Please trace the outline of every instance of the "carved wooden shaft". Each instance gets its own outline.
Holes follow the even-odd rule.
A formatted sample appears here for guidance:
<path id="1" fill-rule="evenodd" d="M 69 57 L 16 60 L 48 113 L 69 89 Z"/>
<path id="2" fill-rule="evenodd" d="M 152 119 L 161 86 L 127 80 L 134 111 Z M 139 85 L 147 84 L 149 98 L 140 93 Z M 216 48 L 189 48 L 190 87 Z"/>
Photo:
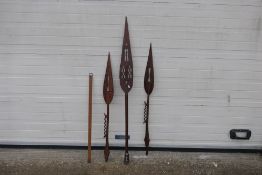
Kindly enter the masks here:
<path id="1" fill-rule="evenodd" d="M 149 119 L 149 95 L 147 95 L 147 102 L 144 104 L 146 105 L 145 108 L 146 109 L 145 113 L 146 117 L 145 115 L 145 121 L 144 121 L 146 125 L 145 136 L 144 140 L 146 148 L 146 155 L 148 155 L 149 144 L 150 140 L 149 135 L 149 125 L 148 127 Z"/>
<path id="2" fill-rule="evenodd" d="M 128 93 L 125 93 L 125 152 L 124 163 L 127 164 L 129 163 L 129 159 L 128 146 Z"/>
<path id="3" fill-rule="evenodd" d="M 109 153 L 110 155 L 109 144 L 109 138 L 108 140 L 109 132 L 109 104 L 107 104 L 107 114 L 105 114 L 106 125 L 105 130 L 106 128 L 105 132 L 106 142 L 104 152 L 105 161 L 108 161 Z"/>

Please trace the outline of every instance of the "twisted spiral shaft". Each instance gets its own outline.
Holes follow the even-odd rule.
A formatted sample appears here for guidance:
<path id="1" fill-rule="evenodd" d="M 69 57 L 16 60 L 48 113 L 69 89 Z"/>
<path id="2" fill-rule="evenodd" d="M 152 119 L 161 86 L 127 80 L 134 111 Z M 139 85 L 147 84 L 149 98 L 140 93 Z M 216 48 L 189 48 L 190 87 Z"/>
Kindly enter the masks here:
<path id="1" fill-rule="evenodd" d="M 142 123 L 146 123 L 148 120 L 148 104 L 145 100 L 144 102 L 145 106 L 144 111 L 144 122 Z"/>
<path id="2" fill-rule="evenodd" d="M 104 116 L 104 139 L 106 137 L 107 133 L 107 125 L 108 115 L 104 114 L 105 118 Z"/>

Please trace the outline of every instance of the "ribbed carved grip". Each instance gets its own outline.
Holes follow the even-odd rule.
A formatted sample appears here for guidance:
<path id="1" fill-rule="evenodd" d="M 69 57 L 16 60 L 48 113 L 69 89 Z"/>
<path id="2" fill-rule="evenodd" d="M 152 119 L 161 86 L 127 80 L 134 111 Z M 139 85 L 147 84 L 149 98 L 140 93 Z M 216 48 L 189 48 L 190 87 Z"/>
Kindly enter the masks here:
<path id="1" fill-rule="evenodd" d="M 105 118 L 104 116 L 104 139 L 106 137 L 107 133 L 107 122 L 108 118 L 106 114 L 104 114 Z"/>
<path id="2" fill-rule="evenodd" d="M 145 106 L 144 109 L 144 122 L 142 123 L 146 123 L 148 119 L 148 105 L 146 101 L 144 101 Z"/>

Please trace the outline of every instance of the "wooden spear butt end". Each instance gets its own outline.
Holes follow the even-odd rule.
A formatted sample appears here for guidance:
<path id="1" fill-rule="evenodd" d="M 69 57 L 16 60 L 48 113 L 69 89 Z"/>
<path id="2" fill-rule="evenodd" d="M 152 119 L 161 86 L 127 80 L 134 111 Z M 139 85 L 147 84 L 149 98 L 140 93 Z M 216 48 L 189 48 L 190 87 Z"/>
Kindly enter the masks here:
<path id="1" fill-rule="evenodd" d="M 130 153 L 126 152 L 124 158 L 124 163 L 125 165 L 129 164 L 129 154 Z"/>
<path id="2" fill-rule="evenodd" d="M 110 152 L 108 148 L 105 148 L 104 152 L 104 156 L 106 163 L 108 160 Z"/>
<path id="3" fill-rule="evenodd" d="M 146 155 L 148 155 L 149 144 L 150 140 L 149 137 L 145 137 L 144 139 L 145 145 L 146 149 L 145 147 L 146 151 Z"/>

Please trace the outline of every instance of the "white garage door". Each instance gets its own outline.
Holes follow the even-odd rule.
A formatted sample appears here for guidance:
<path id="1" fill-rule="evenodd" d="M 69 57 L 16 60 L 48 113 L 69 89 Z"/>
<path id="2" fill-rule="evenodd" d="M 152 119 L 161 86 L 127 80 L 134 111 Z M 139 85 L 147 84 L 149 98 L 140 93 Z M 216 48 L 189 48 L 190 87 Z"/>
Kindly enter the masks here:
<path id="1" fill-rule="evenodd" d="M 124 95 L 120 87 L 118 76 L 121 52 L 124 22 L 124 16 L 128 17 L 134 68 L 134 86 L 129 95 L 129 124 L 130 146 L 143 146 L 144 142 L 145 127 L 143 123 L 143 110 L 146 97 L 143 87 L 143 78 L 146 65 L 149 43 L 153 43 L 153 50 L 155 74 L 155 88 L 151 96 L 150 119 L 150 130 L 151 146 L 162 147 L 237 148 L 250 148 L 261 149 L 262 141 L 262 23 L 262 0 L 168 0 L 164 1 L 152 0 L 136 1 L 116 0 L 112 1 L 108 0 L 48 0 L 44 1 L 34 0 L 0 0 L 0 144 L 40 144 L 71 145 L 87 145 L 87 110 L 88 74 L 94 72 L 93 136 L 93 145 L 104 145 L 103 132 L 104 114 L 106 107 L 102 95 L 102 88 L 108 51 L 111 51 L 114 79 L 115 95 L 111 105 L 110 132 L 110 144 L 124 146 L 124 140 L 115 140 L 115 135 L 124 134 Z M 230 140 L 228 131 L 235 128 L 251 129 L 252 133 L 250 140 Z"/>

